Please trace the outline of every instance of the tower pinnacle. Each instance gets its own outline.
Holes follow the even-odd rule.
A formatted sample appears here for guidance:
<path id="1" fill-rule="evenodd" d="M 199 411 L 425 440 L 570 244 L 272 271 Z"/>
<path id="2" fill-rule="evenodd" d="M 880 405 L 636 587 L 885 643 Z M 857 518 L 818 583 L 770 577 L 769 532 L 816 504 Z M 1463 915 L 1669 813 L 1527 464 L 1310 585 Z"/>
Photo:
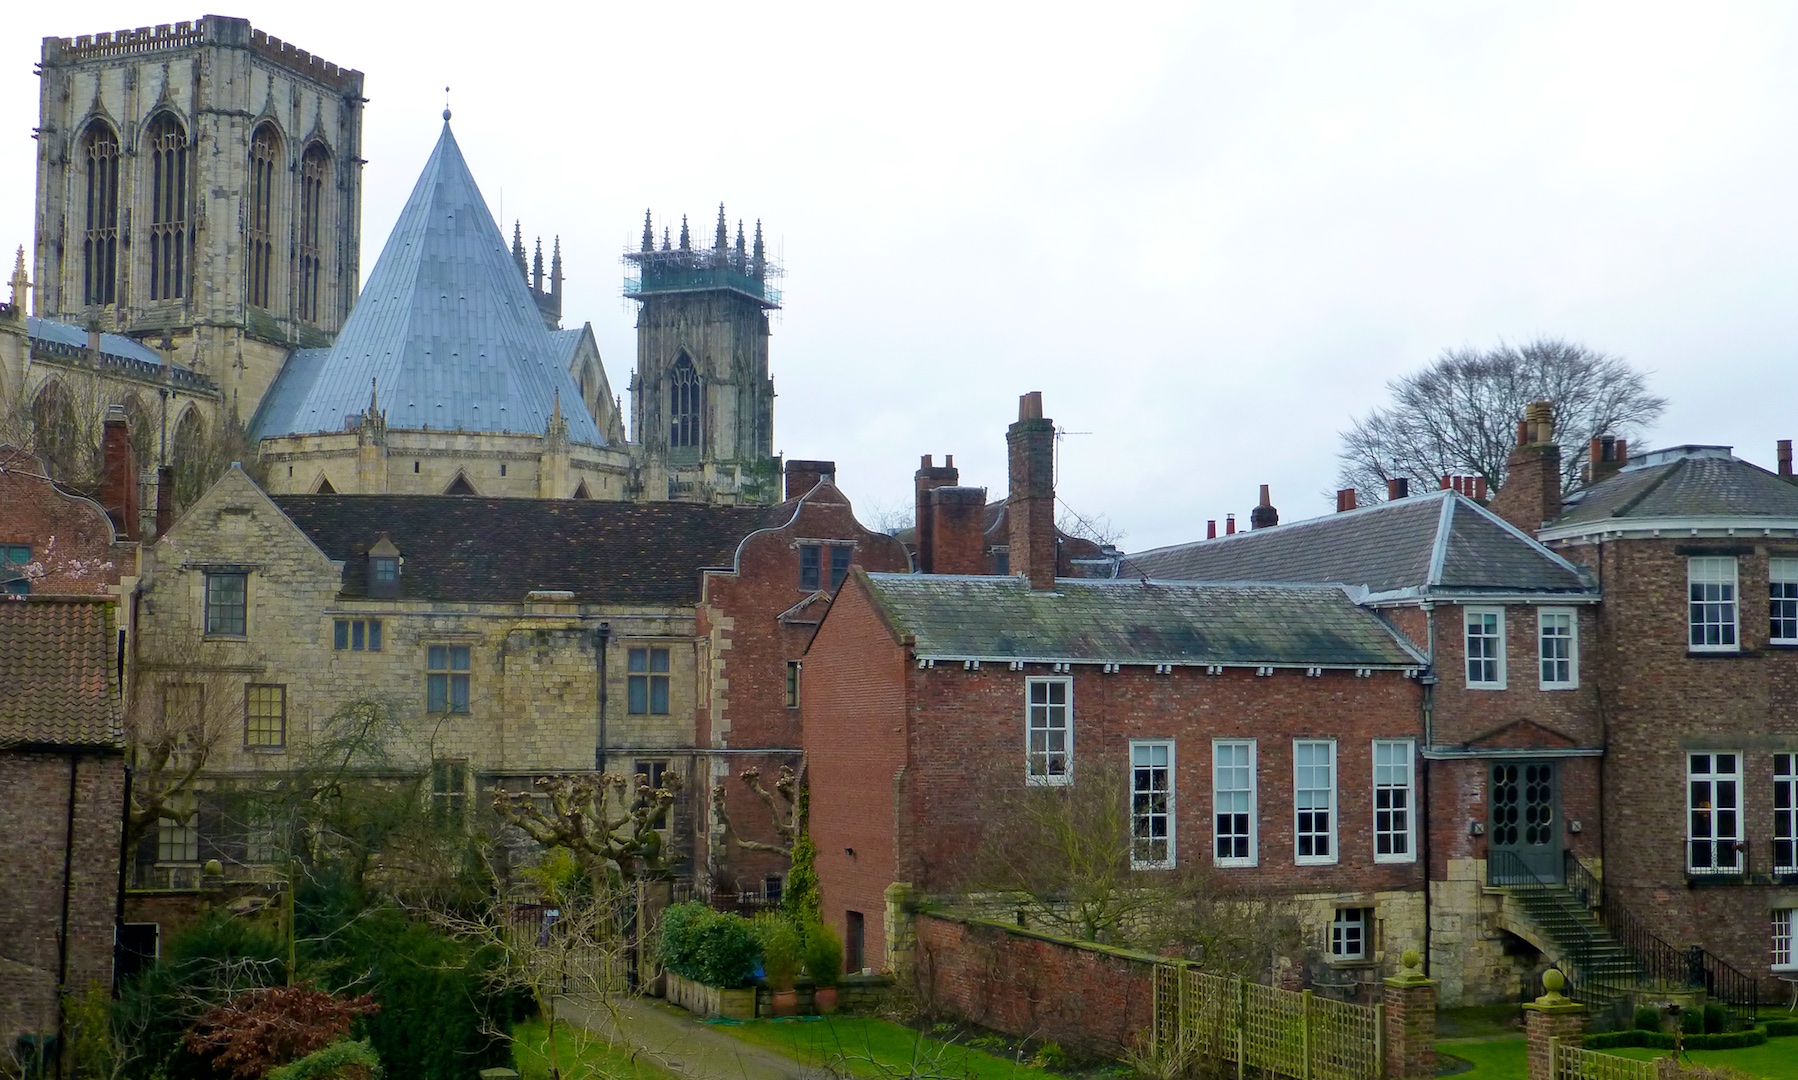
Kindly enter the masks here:
<path id="1" fill-rule="evenodd" d="M 654 241 L 651 214 L 650 210 L 646 209 L 641 245 L 641 251 L 646 252 L 654 250 Z"/>

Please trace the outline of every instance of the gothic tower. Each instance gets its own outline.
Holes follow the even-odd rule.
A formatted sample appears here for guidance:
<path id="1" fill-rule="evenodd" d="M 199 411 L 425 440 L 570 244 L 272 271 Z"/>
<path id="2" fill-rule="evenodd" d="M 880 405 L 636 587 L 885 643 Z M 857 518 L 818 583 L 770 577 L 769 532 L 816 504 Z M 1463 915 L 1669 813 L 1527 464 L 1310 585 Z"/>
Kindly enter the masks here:
<path id="1" fill-rule="evenodd" d="M 349 311 L 359 283 L 362 76 L 251 28 L 247 20 L 209 16 L 195 22 L 43 41 L 37 158 L 36 314 L 138 338 L 217 383 L 225 406 L 247 421 L 292 348 L 328 345 Z"/>
<path id="2" fill-rule="evenodd" d="M 745 498 L 776 497 L 772 489 L 757 493 L 754 484 L 772 458 L 773 383 L 769 375 L 769 311 L 780 307 L 780 292 L 772 283 L 782 270 L 768 259 L 758 221 L 751 251 L 739 221 L 733 246 L 721 204 L 711 248 L 695 247 L 684 217 L 677 245 L 665 232 L 658 248 L 647 212 L 640 249 L 624 256 L 630 267 L 624 293 L 639 302 L 637 369 L 632 381 L 634 437 L 645 459 L 645 485 L 656 487 L 658 471 L 666 470 L 670 497 L 712 497 L 738 483 Z M 649 498 L 663 497 L 659 491 L 645 490 Z"/>

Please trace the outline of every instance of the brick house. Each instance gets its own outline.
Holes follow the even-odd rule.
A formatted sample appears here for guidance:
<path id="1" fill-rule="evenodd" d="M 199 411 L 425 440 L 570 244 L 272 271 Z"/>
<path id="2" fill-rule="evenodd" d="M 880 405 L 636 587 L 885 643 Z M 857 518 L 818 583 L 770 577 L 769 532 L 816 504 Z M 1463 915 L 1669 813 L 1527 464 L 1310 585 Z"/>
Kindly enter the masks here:
<path id="1" fill-rule="evenodd" d="M 1197 581 L 1331 582 L 1354 588 L 1359 605 L 1388 619 L 1428 661 L 1423 687 L 1419 775 L 1426 832 L 1421 842 L 1430 871 L 1428 952 L 1444 1003 L 1510 999 L 1545 961 L 1538 952 L 1553 945 L 1507 918 L 1502 896 L 1487 887 L 1514 879 L 1562 881 L 1564 850 L 1595 866 L 1602 849 L 1598 775 L 1604 740 L 1591 657 L 1582 666 L 1580 642 L 1595 640 L 1599 589 L 1578 568 L 1467 496 L 1451 480 L 1439 491 L 1354 509 L 1348 492 L 1337 514 L 1280 525 L 1260 524 L 1278 517 L 1264 501 L 1251 531 L 1126 556 L 1119 577 Z"/>
<path id="2" fill-rule="evenodd" d="M 1632 458 L 1622 442 L 1594 440 L 1585 486 L 1566 497 L 1536 477 L 1561 465 L 1548 434 L 1524 424 L 1512 460 L 1520 494 L 1506 508 L 1551 547 L 1587 568 L 1605 590 L 1590 654 L 1603 693 L 1606 753 L 1603 764 L 1604 837 L 1602 875 L 1607 898 L 1649 931 L 1682 950 L 1699 948 L 1713 992 L 1729 994 L 1727 967 L 1759 982 L 1762 1000 L 1782 1000 L 1790 990 L 1775 978 L 1798 976 L 1793 934 L 1798 902 L 1798 491 L 1793 480 L 1790 441 L 1779 443 L 1776 473 L 1749 463 L 1722 446 L 1677 446 Z"/>
<path id="3" fill-rule="evenodd" d="M 1415 757 L 1421 726 L 1425 658 L 1387 621 L 1339 586 L 1283 583 L 1211 584 L 1058 578 L 1051 473 L 1053 428 L 1031 393 L 1010 431 L 1009 560 L 1015 575 L 852 573 L 805 656 L 806 756 L 825 916 L 845 931 L 850 965 L 880 968 L 900 963 L 883 925 L 885 888 L 896 881 L 939 895 L 965 890 L 1002 787 L 1082 783 L 1082 777 L 1123 776 L 1117 796 L 1132 805 L 1133 863 L 1147 875 L 1166 867 L 1208 865 L 1230 886 L 1287 903 L 1338 977 L 1368 977 L 1425 934 Z M 984 497 L 942 498 L 969 489 L 935 488 L 936 521 L 920 518 L 938 568 L 982 551 Z"/>
<path id="4" fill-rule="evenodd" d="M 431 800 L 447 809 L 484 808 L 494 786 L 520 790 L 541 774 L 594 770 L 683 776 L 689 795 L 677 805 L 670 838 L 688 876 L 734 891 L 737 873 L 710 817 L 709 784 L 746 761 L 797 762 L 797 710 L 788 707 L 787 680 L 809 637 L 808 620 L 849 564 L 904 567 L 898 542 L 859 527 L 826 462 L 793 462 L 794 497 L 772 507 L 397 495 L 265 495 L 238 469 L 227 474 L 150 549 L 144 609 L 143 692 L 155 696 L 202 694 L 226 704 L 205 714 L 217 721 L 199 795 L 137 852 L 139 885 L 187 891 L 198 884 L 197 866 L 211 857 L 248 876 L 265 860 L 250 824 L 232 815 L 227 794 L 233 784 L 295 767 L 337 711 L 360 699 L 384 701 L 405 728 L 394 767 L 428 781 Z M 751 867 L 757 886 L 778 869 Z"/>
<path id="5" fill-rule="evenodd" d="M 113 981 L 115 925 L 120 895 L 120 840 L 127 784 L 121 723 L 124 714 L 121 631 L 114 599 L 101 595 L 36 595 L 0 601 L 0 804 L 6 807 L 6 828 L 0 831 L 0 855 L 13 871 L 0 880 L 0 1040 L 11 1050 L 29 1035 L 42 1047 L 63 1039 L 62 994 L 81 994 L 94 984 L 109 991 Z"/>

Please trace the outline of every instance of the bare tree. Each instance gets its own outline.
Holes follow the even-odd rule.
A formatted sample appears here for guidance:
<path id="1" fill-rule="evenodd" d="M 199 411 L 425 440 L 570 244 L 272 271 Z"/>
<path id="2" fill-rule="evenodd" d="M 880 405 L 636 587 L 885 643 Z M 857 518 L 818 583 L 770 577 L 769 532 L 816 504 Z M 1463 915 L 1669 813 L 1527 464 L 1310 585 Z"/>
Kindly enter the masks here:
<path id="1" fill-rule="evenodd" d="M 212 670 L 201 662 L 196 642 L 165 634 L 152 646 L 141 639 L 135 691 L 129 700 L 124 723 L 128 757 L 133 767 L 125 840 L 130 851 L 163 820 L 189 821 L 197 811 L 197 784 L 209 762 L 241 722 L 243 706 L 242 676 Z"/>
<path id="2" fill-rule="evenodd" d="M 725 834 L 732 837 L 740 848 L 792 857 L 795 844 L 804 831 L 804 798 L 792 767 L 782 765 L 772 791 L 762 781 L 759 768 L 749 767 L 739 774 L 739 779 L 766 807 L 777 841 L 771 843 L 744 837 L 733 827 L 726 808 L 726 784 L 716 784 L 711 792 L 713 810 Z"/>
<path id="3" fill-rule="evenodd" d="M 1564 491 L 1576 485 L 1588 440 L 1601 435 L 1634 437 L 1658 419 L 1667 402 L 1649 391 L 1644 374 L 1624 360 L 1563 339 L 1538 338 L 1518 346 L 1507 344 L 1484 350 L 1465 348 L 1445 350 L 1429 367 L 1388 382 L 1392 403 L 1373 411 L 1342 433 L 1338 486 L 1356 489 L 1362 502 L 1384 499 L 1388 479 L 1403 478 L 1426 483 L 1445 474 L 1483 477 L 1494 491 L 1502 482 L 1517 423 L 1531 401 L 1553 402 L 1562 454 Z"/>
<path id="4" fill-rule="evenodd" d="M 653 789 L 641 774 L 633 781 L 612 773 L 545 776 L 535 782 L 540 794 L 495 789 L 491 807 L 506 823 L 518 827 L 543 847 L 567 849 L 597 888 L 655 877 L 666 869 L 661 833 L 682 783 L 679 776 L 671 772 L 664 775 L 663 786 Z"/>

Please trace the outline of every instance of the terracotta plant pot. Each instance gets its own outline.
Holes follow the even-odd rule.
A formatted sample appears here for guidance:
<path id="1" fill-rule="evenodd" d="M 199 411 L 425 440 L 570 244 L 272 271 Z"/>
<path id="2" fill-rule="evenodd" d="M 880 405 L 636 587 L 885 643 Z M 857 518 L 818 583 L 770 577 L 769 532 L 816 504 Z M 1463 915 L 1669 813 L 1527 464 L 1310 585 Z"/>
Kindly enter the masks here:
<path id="1" fill-rule="evenodd" d="M 776 1017 L 790 1017 L 796 1015 L 797 1009 L 798 993 L 796 989 L 772 990 L 771 997 L 772 1014 Z"/>
<path id="2" fill-rule="evenodd" d="M 835 1013 L 838 1007 L 838 988 L 832 985 L 816 987 L 814 993 L 815 1011 L 822 1016 Z"/>

